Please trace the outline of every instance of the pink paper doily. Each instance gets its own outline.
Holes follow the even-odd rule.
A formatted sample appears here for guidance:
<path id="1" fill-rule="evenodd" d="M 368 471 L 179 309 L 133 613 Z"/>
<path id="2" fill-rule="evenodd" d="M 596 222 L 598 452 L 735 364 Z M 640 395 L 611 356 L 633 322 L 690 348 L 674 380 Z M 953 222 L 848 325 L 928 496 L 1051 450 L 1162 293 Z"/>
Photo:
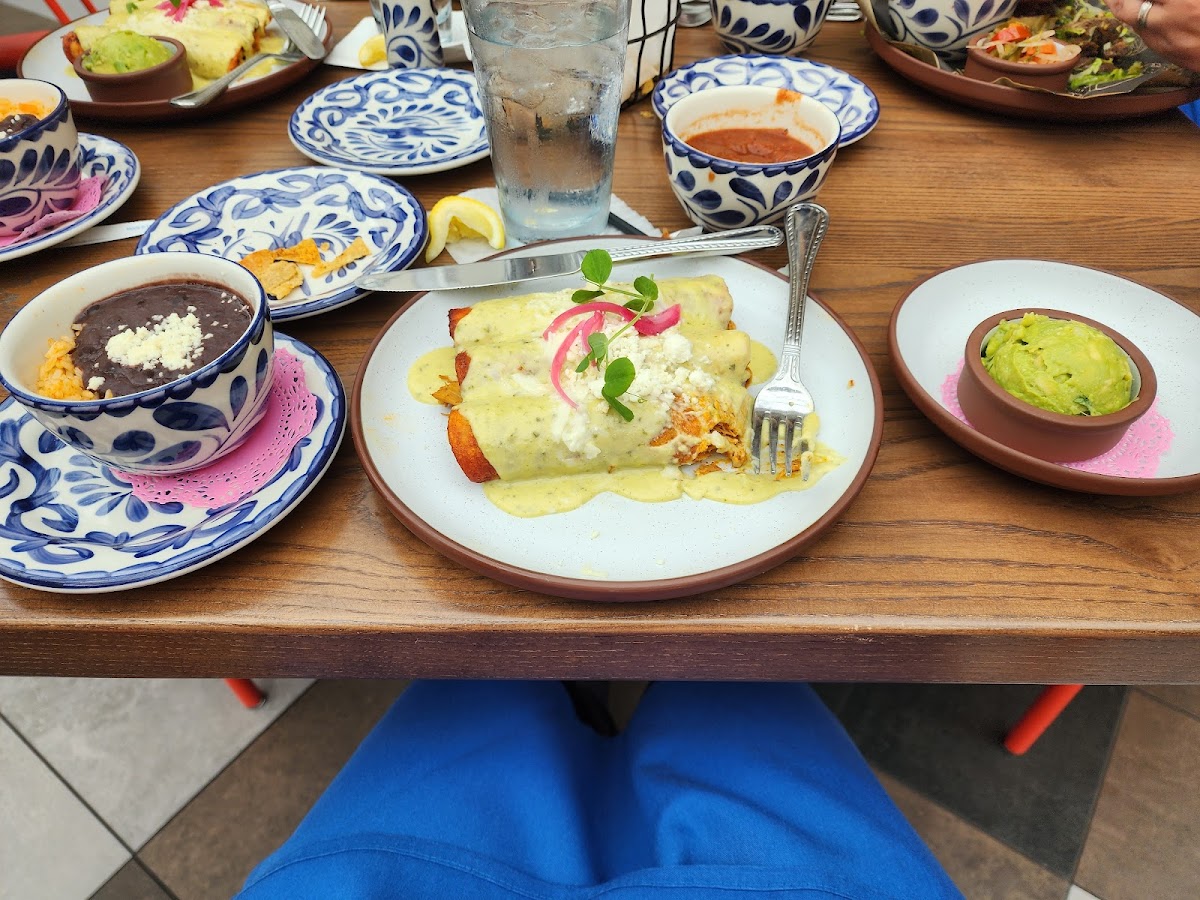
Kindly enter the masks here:
<path id="1" fill-rule="evenodd" d="M 18 234 L 0 238 L 0 248 L 7 247 L 65 223 L 79 218 L 95 209 L 102 199 L 103 190 L 107 183 L 107 176 L 99 175 L 82 179 L 79 183 L 78 193 L 70 209 L 50 213 L 36 220 Z"/>
<path id="2" fill-rule="evenodd" d="M 273 380 L 266 413 L 239 447 L 211 464 L 200 469 L 178 475 L 155 476 L 113 472 L 131 484 L 133 495 L 148 503 L 180 502 L 194 506 L 212 508 L 235 503 L 262 488 L 279 471 L 299 441 L 311 432 L 317 418 L 317 398 L 307 387 L 303 362 L 284 348 L 275 351 Z"/>
<path id="3" fill-rule="evenodd" d="M 1174 436 L 1168 420 L 1157 411 L 1157 399 L 1147 412 L 1133 424 L 1119 443 L 1105 454 L 1082 461 L 1057 463 L 1062 466 L 1099 475 L 1130 478 L 1152 478 L 1156 476 L 1161 458 L 1169 448 Z M 946 377 L 941 388 L 942 402 L 955 417 L 969 426 L 975 428 L 963 413 L 957 399 L 957 386 L 965 362 L 960 360 L 955 370 Z"/>

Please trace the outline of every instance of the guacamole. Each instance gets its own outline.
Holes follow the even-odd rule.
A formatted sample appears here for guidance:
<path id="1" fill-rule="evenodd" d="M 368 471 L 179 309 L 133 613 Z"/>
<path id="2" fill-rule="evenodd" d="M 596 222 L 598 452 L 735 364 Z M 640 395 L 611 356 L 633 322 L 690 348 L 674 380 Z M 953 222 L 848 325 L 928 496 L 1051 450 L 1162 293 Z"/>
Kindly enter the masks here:
<path id="1" fill-rule="evenodd" d="M 1003 320 L 982 349 L 983 366 L 1000 386 L 1015 397 L 1040 408 L 1069 415 L 1103 415 L 1119 411 L 1132 401 L 1132 371 L 1128 358 L 1112 339 L 1095 328 L 1079 322 L 1026 312 L 1019 320 Z"/>
<path id="2" fill-rule="evenodd" d="M 143 70 L 167 61 L 172 57 L 171 47 L 153 38 L 128 31 L 115 31 L 98 38 L 81 60 L 83 67 L 91 72 L 99 74 L 119 74 Z"/>

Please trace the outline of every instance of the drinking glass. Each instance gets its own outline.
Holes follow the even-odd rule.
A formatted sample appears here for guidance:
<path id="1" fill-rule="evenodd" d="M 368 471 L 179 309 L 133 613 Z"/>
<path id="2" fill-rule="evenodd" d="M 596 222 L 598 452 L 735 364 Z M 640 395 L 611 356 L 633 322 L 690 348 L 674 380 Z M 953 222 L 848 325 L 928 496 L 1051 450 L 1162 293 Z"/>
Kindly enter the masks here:
<path id="1" fill-rule="evenodd" d="M 464 6 L 475 71 L 478 78 L 502 214 L 509 234 L 522 242 L 602 233 L 607 222 L 629 20 L 629 0 L 465 0 Z"/>

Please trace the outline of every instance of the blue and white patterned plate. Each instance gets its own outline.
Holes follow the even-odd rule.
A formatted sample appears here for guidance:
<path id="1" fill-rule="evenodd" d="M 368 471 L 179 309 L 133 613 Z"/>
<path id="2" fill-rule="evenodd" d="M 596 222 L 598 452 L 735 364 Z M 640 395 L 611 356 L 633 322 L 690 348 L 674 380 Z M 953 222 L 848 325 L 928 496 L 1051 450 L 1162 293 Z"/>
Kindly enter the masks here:
<path id="1" fill-rule="evenodd" d="M 235 503 L 209 510 L 181 503 L 146 503 L 134 496 L 130 485 L 115 477 L 107 467 L 69 448 L 43 427 L 11 397 L 0 404 L 0 576 L 8 581 L 51 592 L 96 593 L 144 586 L 179 576 L 218 560 L 265 533 L 303 499 L 327 469 L 340 445 L 346 420 L 346 397 L 339 377 L 325 358 L 301 342 L 276 332 L 276 347 L 287 349 L 303 363 L 307 386 L 317 398 L 317 418 L 309 435 L 301 439 L 282 470 L 259 491 Z"/>
<path id="2" fill-rule="evenodd" d="M 475 74 L 448 68 L 423 68 L 370 72 L 329 85 L 302 102 L 289 120 L 289 137 L 298 150 L 318 162 L 384 175 L 415 175 L 452 169 L 486 157 L 490 153 Z"/>
<path id="3" fill-rule="evenodd" d="M 652 92 L 652 104 L 660 119 L 674 102 L 694 92 L 715 86 L 751 84 L 785 88 L 815 98 L 836 113 L 842 127 L 842 135 L 839 145 L 843 147 L 860 140 L 877 124 L 880 106 L 874 92 L 857 78 L 832 66 L 799 58 L 754 54 L 720 56 L 702 60 L 680 68 L 663 77 Z"/>
<path id="4" fill-rule="evenodd" d="M 424 247 L 429 231 L 423 207 L 410 192 L 387 179 L 372 174 L 330 167 L 312 166 L 271 171 L 232 179 L 188 197 L 163 213 L 140 240 L 135 253 L 190 251 L 239 260 L 254 250 L 294 245 L 307 236 L 330 246 L 323 257 L 342 252 L 356 237 L 362 237 L 372 254 L 314 281 L 308 274 L 304 284 L 286 301 L 271 301 L 273 322 L 302 318 L 343 306 L 368 293 L 354 285 L 354 279 L 368 264 L 376 271 L 404 270 Z"/>
<path id="5" fill-rule="evenodd" d="M 55 245 L 100 223 L 117 211 L 130 196 L 140 180 L 141 169 L 138 159 L 130 149 L 121 143 L 102 136 L 80 133 L 78 137 L 82 153 L 81 176 L 85 178 L 106 175 L 107 179 L 97 206 L 85 215 L 27 239 L 0 249 L 0 263 L 27 255 Z"/>

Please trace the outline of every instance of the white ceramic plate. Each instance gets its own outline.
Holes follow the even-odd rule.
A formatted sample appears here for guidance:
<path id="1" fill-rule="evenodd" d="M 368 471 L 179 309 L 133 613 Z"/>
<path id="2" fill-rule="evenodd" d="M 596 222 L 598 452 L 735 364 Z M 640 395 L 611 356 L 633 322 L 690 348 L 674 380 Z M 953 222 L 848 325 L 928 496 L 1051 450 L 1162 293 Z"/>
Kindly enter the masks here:
<path id="1" fill-rule="evenodd" d="M 893 311 L 889 338 L 890 352 L 902 386 L 916 405 L 948 436 L 972 452 L 1006 470 L 1045 484 L 1104 494 L 1147 495 L 1176 493 L 1200 487 L 1200 408 L 1197 404 L 1197 387 L 1200 383 L 1200 317 L 1168 296 L 1117 275 L 1082 266 L 1035 259 L 998 259 L 978 262 L 938 272 L 914 286 Z M 967 339 L 974 327 L 990 315 L 1024 306 L 1041 306 L 1078 314 L 1106 324 L 1132 341 L 1147 356 L 1158 378 L 1157 410 L 1168 422 L 1174 436 L 1153 478 L 1127 477 L 1082 471 L 1077 467 L 1047 462 L 1012 449 L 975 431 L 952 413 L 943 400 L 942 385 L 962 361 Z"/>
<path id="2" fill-rule="evenodd" d="M 317 162 L 383 175 L 416 175 L 449 170 L 482 159 L 490 154 L 475 74 L 451 68 L 372 71 L 322 88 L 300 104 L 289 121 L 288 132 L 294 147 Z"/>
<path id="3" fill-rule="evenodd" d="M 410 192 L 386 178 L 351 170 L 312 166 L 247 175 L 221 183 L 184 199 L 163 213 L 140 239 L 135 253 L 188 251 L 238 260 L 257 249 L 291 246 L 308 237 L 332 246 L 322 256 L 340 253 L 357 237 L 363 237 L 372 254 L 316 280 L 310 278 L 286 300 L 270 302 L 273 322 L 306 317 L 341 307 L 369 293 L 356 287 L 353 280 L 368 264 L 380 272 L 406 268 L 423 248 L 429 234 L 424 209 Z"/>
<path id="4" fill-rule="evenodd" d="M 662 78 L 652 92 L 652 104 L 660 119 L 674 102 L 694 92 L 715 86 L 736 85 L 761 85 L 784 88 L 812 97 L 827 106 L 837 115 L 843 129 L 839 146 L 843 147 L 862 139 L 879 121 L 879 105 L 875 93 L 857 78 L 833 66 L 800 58 L 754 54 L 722 56 L 706 59 L 678 68 Z"/>
<path id="5" fill-rule="evenodd" d="M 361 366 L 352 399 L 351 426 L 367 474 L 398 517 L 420 538 L 457 561 L 502 581 L 555 595 L 600 600 L 641 600 L 686 595 L 727 585 L 764 571 L 785 560 L 829 526 L 860 489 L 877 455 L 883 418 L 877 377 L 861 346 L 845 326 L 818 302 L 807 310 L 802 376 L 821 416 L 821 439 L 847 460 L 808 490 L 783 494 L 761 504 L 742 506 L 683 498 L 669 503 L 643 504 L 605 493 L 572 512 L 529 519 L 514 518 L 496 509 L 459 469 L 446 441 L 444 410 L 413 399 L 405 387 L 409 368 L 425 351 L 450 344 L 446 311 L 487 298 L 582 286 L 577 275 L 490 289 L 427 293 L 414 298 L 386 325 Z M 735 300 L 734 319 L 740 328 L 779 354 L 788 295 L 787 282 L 775 272 L 732 256 L 700 259 L 658 259 L 618 267 L 622 279 L 644 274 L 659 277 L 716 274 L 725 277 Z M 617 246 L 636 238 L 611 237 L 554 243 L 554 251 Z M 546 244 L 516 250 L 516 255 L 546 252 Z"/>
<path id="6" fill-rule="evenodd" d="M 276 332 L 276 347 L 286 349 L 303 362 L 307 385 L 318 400 L 317 418 L 309 435 L 300 441 L 283 469 L 263 488 L 239 502 L 210 510 L 179 503 L 147 504 L 133 495 L 131 485 L 113 476 L 107 467 L 69 448 L 46 430 L 11 397 L 0 404 L 0 564 L 1 578 L 41 590 L 77 594 L 122 590 L 167 580 L 210 564 L 259 537 L 295 507 L 325 473 L 340 444 L 346 420 L 345 395 L 338 375 L 321 354 L 299 341 Z"/>
<path id="7" fill-rule="evenodd" d="M 106 175 L 106 181 L 98 205 L 85 215 L 27 239 L 0 249 L 0 262 L 21 257 L 58 244 L 93 227 L 108 218 L 124 204 L 138 184 L 141 171 L 138 159 L 129 148 L 118 142 L 102 136 L 80 133 L 79 140 L 82 155 L 81 176 L 85 178 Z"/>
<path id="8" fill-rule="evenodd" d="M 230 109 L 240 107 L 267 96 L 300 79 L 320 63 L 307 57 L 261 74 L 243 76 L 222 95 L 205 106 L 193 109 L 175 107 L 165 100 L 129 102 L 92 101 L 85 86 L 63 53 L 62 38 L 81 24 L 98 25 L 107 20 L 109 12 L 105 9 L 78 19 L 51 32 L 33 45 L 18 63 L 18 73 L 21 77 L 48 81 L 62 88 L 71 102 L 73 113 L 77 116 L 105 120 L 156 123 L 204 117 Z M 326 21 L 319 36 L 327 48 L 331 45 L 332 29 Z M 305 5 L 296 0 L 280 0 L 299 14 Z M 270 36 L 283 36 L 277 24 L 272 21 L 267 30 Z"/>

